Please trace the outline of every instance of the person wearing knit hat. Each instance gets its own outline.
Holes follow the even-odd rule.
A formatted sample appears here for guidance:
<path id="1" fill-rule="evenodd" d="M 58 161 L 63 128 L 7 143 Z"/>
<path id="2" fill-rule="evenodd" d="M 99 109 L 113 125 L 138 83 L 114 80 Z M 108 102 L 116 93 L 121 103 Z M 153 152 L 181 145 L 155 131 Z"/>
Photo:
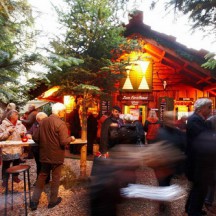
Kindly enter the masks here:
<path id="1" fill-rule="evenodd" d="M 116 105 L 112 107 L 112 111 L 110 116 L 103 122 L 101 130 L 100 147 L 100 152 L 103 156 L 104 155 L 108 152 L 108 149 L 113 147 L 114 146 L 118 143 L 118 130 L 119 128 L 123 123 L 122 119 L 120 119 L 121 108 L 118 106 Z"/>

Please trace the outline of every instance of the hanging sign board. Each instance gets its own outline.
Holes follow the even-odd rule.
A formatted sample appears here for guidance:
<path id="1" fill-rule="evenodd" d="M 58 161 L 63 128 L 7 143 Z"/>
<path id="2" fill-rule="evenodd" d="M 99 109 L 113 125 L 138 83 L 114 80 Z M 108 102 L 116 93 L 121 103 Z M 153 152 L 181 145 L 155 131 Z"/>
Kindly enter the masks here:
<path id="1" fill-rule="evenodd" d="M 108 112 L 111 110 L 111 101 L 101 101 L 101 114 L 105 114 L 103 113 Z"/>
<path id="2" fill-rule="evenodd" d="M 147 95 L 147 96 L 139 94 L 135 94 L 131 95 L 122 94 L 120 95 L 119 95 L 118 99 L 121 101 L 146 101 L 153 100 L 153 96 L 151 95 Z"/>

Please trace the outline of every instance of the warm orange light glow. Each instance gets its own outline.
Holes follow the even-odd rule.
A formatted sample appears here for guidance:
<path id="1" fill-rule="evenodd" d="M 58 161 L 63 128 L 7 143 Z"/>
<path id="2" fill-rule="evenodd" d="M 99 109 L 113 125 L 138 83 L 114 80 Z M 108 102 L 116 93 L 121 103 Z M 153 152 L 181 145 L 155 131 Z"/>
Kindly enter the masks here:
<path id="1" fill-rule="evenodd" d="M 148 59 L 152 59 L 152 56 L 147 53 L 138 52 L 132 51 L 131 53 L 127 53 L 123 54 L 120 58 L 120 60 L 128 60 L 129 62 L 140 61 L 138 60 L 143 61 Z"/>
<path id="2" fill-rule="evenodd" d="M 66 107 L 66 112 L 69 113 L 73 110 L 74 106 L 74 104 L 75 98 L 73 96 L 69 95 L 65 95 L 64 98 L 64 104 Z"/>
<path id="3" fill-rule="evenodd" d="M 42 98 L 46 99 L 47 98 L 53 94 L 54 92 L 58 91 L 60 87 L 59 86 L 55 86 L 45 92 L 43 93 Z"/>
<path id="4" fill-rule="evenodd" d="M 141 81 L 138 88 L 140 90 L 148 90 L 149 88 L 149 86 L 146 79 L 145 75 L 148 67 L 150 63 L 149 61 L 137 60 L 136 60 L 129 62 L 132 64 L 129 66 L 127 66 L 127 77 L 123 86 L 122 89 L 126 90 L 133 89 L 133 86 L 131 82 L 130 76 L 130 72 L 134 74 L 134 76 L 138 77 L 138 75 L 141 79 Z"/>
<path id="5" fill-rule="evenodd" d="M 129 65 L 125 68 L 126 70 L 126 78 L 121 80 L 121 86 L 122 90 L 129 91 L 151 91 L 152 89 L 152 63 L 153 59 L 151 55 L 150 54 L 143 51 L 144 52 L 131 51 L 133 52 L 128 53 L 124 53 L 119 59 L 119 61 L 123 61 L 128 63 Z"/>

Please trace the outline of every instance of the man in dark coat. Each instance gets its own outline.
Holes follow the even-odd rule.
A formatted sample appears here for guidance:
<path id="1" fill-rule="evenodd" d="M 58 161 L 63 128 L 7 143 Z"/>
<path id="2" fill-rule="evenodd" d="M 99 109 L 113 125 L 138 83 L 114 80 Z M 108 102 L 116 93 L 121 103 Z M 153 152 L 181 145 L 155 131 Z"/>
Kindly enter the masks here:
<path id="1" fill-rule="evenodd" d="M 22 122 L 26 127 L 27 131 L 30 130 L 30 129 L 35 122 L 36 122 L 36 116 L 38 112 L 35 106 L 36 105 L 30 104 L 28 107 L 27 117 L 26 119 L 22 118 L 20 119 Z M 24 152 L 27 153 L 27 157 L 24 158 L 26 159 L 33 159 L 33 153 L 31 147 L 24 147 Z"/>
<path id="2" fill-rule="evenodd" d="M 35 107 L 35 105 L 30 104 L 28 108 L 28 114 L 27 119 L 21 119 L 22 123 L 26 126 L 27 130 L 31 130 L 30 129 L 32 126 L 36 121 L 36 116 L 38 112 Z"/>
<path id="3" fill-rule="evenodd" d="M 60 103 L 55 103 L 52 108 L 52 115 L 42 120 L 39 125 L 39 129 L 33 135 L 33 140 L 38 143 L 40 143 L 39 149 L 41 166 L 41 170 L 38 178 L 36 183 L 36 187 L 35 187 L 30 205 L 31 210 L 36 210 L 39 202 L 40 197 L 44 187 L 46 179 L 50 172 L 52 171 L 52 177 L 50 197 L 48 208 L 53 208 L 61 202 L 61 197 L 58 197 L 58 191 L 60 183 L 61 171 L 63 165 L 64 159 L 64 154 L 65 146 L 76 139 L 72 136 L 69 136 L 67 127 L 65 121 L 61 120 L 65 115 L 66 109 L 64 105 Z"/>
<path id="4" fill-rule="evenodd" d="M 97 124 L 98 126 L 97 117 L 97 113 L 95 112 L 93 113 L 89 113 L 87 120 L 87 153 L 92 155 L 93 153 L 93 144 L 97 143 L 96 142 L 97 132 Z"/>
<path id="5" fill-rule="evenodd" d="M 113 106 L 111 115 L 103 122 L 101 131 L 100 144 L 100 153 L 94 159 L 91 176 L 92 176 L 92 180 L 90 188 L 90 193 L 89 191 L 90 196 L 91 216 L 98 216 L 103 215 L 107 216 L 110 215 L 115 216 L 117 213 L 117 204 L 119 200 L 120 196 L 120 190 L 116 176 L 116 166 L 110 163 L 110 158 L 108 158 L 108 150 L 115 146 L 118 142 L 118 130 L 123 121 L 119 117 L 121 110 L 119 106 Z"/>
<path id="6" fill-rule="evenodd" d="M 101 131 L 100 146 L 100 151 L 102 154 L 103 155 L 107 153 L 109 148 L 111 148 L 117 144 L 118 144 L 118 130 L 119 128 L 123 123 L 119 116 L 121 112 L 121 108 L 118 106 L 113 106 L 111 115 L 103 122 Z"/>
<path id="7" fill-rule="evenodd" d="M 36 117 L 36 121 L 32 126 L 27 132 L 27 137 L 30 139 L 32 139 L 32 135 L 38 130 L 39 126 L 39 122 L 43 120 L 44 118 L 48 117 L 46 113 L 42 112 L 38 112 L 40 113 L 37 113 Z M 36 170 L 37 176 L 36 180 L 38 178 L 41 168 L 41 166 L 39 154 L 39 143 L 37 143 L 37 146 L 32 146 L 32 150 L 36 164 Z M 47 185 L 48 184 L 50 180 L 50 176 L 48 176 L 46 180 Z M 34 186 L 36 183 L 35 181 Z"/>
<path id="8" fill-rule="evenodd" d="M 206 194 L 207 194 L 208 185 L 206 181 L 204 181 L 201 170 L 197 171 L 201 168 L 197 154 L 200 145 L 201 144 L 197 145 L 198 142 L 201 143 L 197 136 L 209 130 L 205 121 L 209 116 L 211 112 L 212 108 L 212 100 L 205 98 L 201 98 L 196 101 L 194 105 L 195 112 L 188 118 L 188 120 L 186 129 L 187 145 L 186 151 L 187 157 L 186 173 L 188 180 L 192 181 L 192 187 L 187 200 L 185 208 L 189 216 L 200 216 L 204 213 L 202 210 Z"/>
<path id="9" fill-rule="evenodd" d="M 210 212 L 215 214 L 216 213 L 216 209 L 214 205 L 213 205 L 215 198 L 216 181 L 216 171 L 215 169 L 214 176 L 215 176 L 214 180 L 210 186 L 209 186 L 207 195 L 205 199 L 205 206 Z M 212 114 L 212 116 L 208 118 L 206 122 L 209 128 L 212 129 L 213 135 L 216 131 L 216 117 L 215 112 L 213 116 Z M 216 143 L 215 141 L 214 144 L 214 148 L 216 144 Z"/>
<path id="10" fill-rule="evenodd" d="M 70 114 L 69 117 L 69 121 L 68 119 L 70 126 L 71 136 L 73 136 L 77 138 L 80 138 L 81 136 L 81 126 L 79 114 L 79 110 L 80 106 L 78 105 L 77 105 Z M 80 154 L 80 152 L 81 146 L 79 145 L 70 145 L 70 153 L 76 154 Z"/>

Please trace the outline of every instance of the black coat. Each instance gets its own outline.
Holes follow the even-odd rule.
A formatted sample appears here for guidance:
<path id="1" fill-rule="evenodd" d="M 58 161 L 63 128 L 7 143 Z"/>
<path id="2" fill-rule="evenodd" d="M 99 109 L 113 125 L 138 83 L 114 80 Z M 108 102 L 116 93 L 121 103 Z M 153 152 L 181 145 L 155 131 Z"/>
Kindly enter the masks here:
<path id="1" fill-rule="evenodd" d="M 119 129 L 119 144 L 136 144 L 138 139 L 138 133 L 137 135 L 136 125 L 132 124 L 127 124 L 129 123 L 122 125 Z"/>
<path id="2" fill-rule="evenodd" d="M 142 123 L 141 122 L 137 120 L 132 123 L 127 123 L 123 125 L 119 128 L 119 144 L 141 144 L 139 141 L 138 143 L 139 139 L 142 143 L 143 145 L 145 142 L 145 135 Z"/>
<path id="3" fill-rule="evenodd" d="M 110 116 L 103 122 L 101 130 L 100 145 L 100 152 L 103 154 L 107 152 L 109 148 L 113 147 L 114 146 L 119 143 L 118 131 L 120 126 L 121 123 L 122 125 L 122 123 L 120 119 L 117 119 L 112 116 Z M 113 127 L 109 126 L 113 123 L 117 123 L 119 126 L 117 127 Z"/>
<path id="4" fill-rule="evenodd" d="M 198 140 L 199 135 L 209 130 L 207 125 L 204 119 L 197 114 L 195 113 L 193 113 L 188 119 L 186 130 L 187 144 L 186 150 L 187 158 L 186 170 L 186 174 L 189 180 L 193 181 L 194 177 L 194 171 L 196 168 L 197 162 L 197 158 L 196 153 L 194 150 L 194 148 L 199 139 Z"/>
<path id="5" fill-rule="evenodd" d="M 186 134 L 182 131 L 179 129 L 175 127 L 170 127 L 165 125 L 165 126 L 160 128 L 157 136 L 156 141 L 163 141 L 168 144 L 171 144 L 182 152 L 182 154 L 185 154 L 186 144 Z M 166 166 L 172 168 L 173 172 L 173 174 L 181 174 L 185 172 L 185 160 L 181 160 L 173 164 L 169 164 Z M 168 183 L 166 186 L 167 186 L 170 184 Z M 168 179 L 171 180 L 171 179 L 172 178 Z M 172 156 L 171 154 L 170 156 Z M 172 176 L 171 174 L 170 176 Z M 159 183 L 160 185 L 160 182 Z"/>
<path id="6" fill-rule="evenodd" d="M 159 129 L 157 137 L 157 141 L 165 141 L 173 145 L 183 152 L 185 152 L 186 148 L 186 134 L 177 128 L 173 127 L 164 126 Z"/>
<path id="7" fill-rule="evenodd" d="M 214 181 L 215 172 L 216 164 L 216 132 L 214 131 L 209 131 L 211 130 L 203 132 L 201 134 L 196 137 L 191 147 L 193 155 L 193 169 L 190 170 L 190 177 L 192 181 L 196 180 L 196 182 L 199 181 L 202 183 L 209 184 L 211 185 Z"/>

